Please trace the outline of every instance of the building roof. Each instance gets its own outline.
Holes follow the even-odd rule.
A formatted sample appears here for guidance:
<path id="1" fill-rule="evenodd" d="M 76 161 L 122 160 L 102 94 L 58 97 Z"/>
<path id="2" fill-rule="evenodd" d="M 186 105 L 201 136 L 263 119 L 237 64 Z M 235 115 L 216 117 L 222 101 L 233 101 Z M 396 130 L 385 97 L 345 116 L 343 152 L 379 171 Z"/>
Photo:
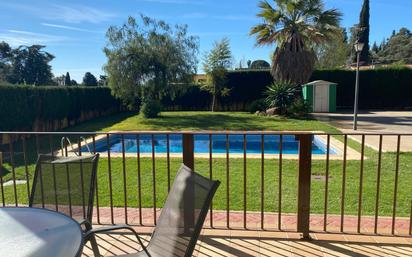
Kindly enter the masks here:
<path id="1" fill-rule="evenodd" d="M 314 81 L 303 85 L 304 86 L 316 85 L 317 86 L 325 86 L 334 85 L 338 85 L 337 83 L 321 80 L 316 80 L 318 81 Z"/>

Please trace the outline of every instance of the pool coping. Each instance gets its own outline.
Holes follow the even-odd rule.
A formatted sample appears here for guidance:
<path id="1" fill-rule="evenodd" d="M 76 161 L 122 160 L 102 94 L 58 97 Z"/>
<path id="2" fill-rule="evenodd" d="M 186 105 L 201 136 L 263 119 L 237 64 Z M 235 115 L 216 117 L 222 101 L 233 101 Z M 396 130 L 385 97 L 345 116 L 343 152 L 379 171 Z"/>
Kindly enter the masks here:
<path id="1" fill-rule="evenodd" d="M 337 154 L 329 154 L 329 160 L 344 160 L 344 143 L 340 141 L 332 136 L 330 136 L 330 147 L 336 149 Z M 361 154 L 357 151 L 347 145 L 346 154 L 346 160 L 361 160 Z M 118 153 L 110 152 L 110 158 L 136 158 L 138 153 Z M 316 135 L 316 133 L 322 134 L 325 132 L 319 131 L 304 131 L 307 133 L 313 133 L 326 147 L 327 143 L 327 135 Z M 299 160 L 299 154 L 290 154 L 282 153 L 282 159 L 293 160 Z M 203 159 L 209 159 L 210 155 L 209 153 L 195 153 L 193 157 Z M 244 153 L 230 153 L 229 158 L 236 159 L 244 159 Z M 281 154 L 268 154 L 264 153 L 264 159 L 279 159 Z M 247 159 L 261 159 L 263 154 L 255 154 L 247 153 Z M 312 154 L 312 160 L 326 160 L 326 154 L 322 155 Z M 225 158 L 227 157 L 226 153 L 213 153 L 212 158 Z M 182 153 L 169 153 L 169 158 L 182 158 Z M 140 158 L 153 158 L 152 153 L 140 153 Z M 155 153 L 155 158 L 166 158 L 168 157 L 167 153 Z M 105 139 L 107 135 L 98 135 L 93 139 L 97 142 Z M 70 156 L 75 154 L 73 153 L 78 151 L 78 144 L 68 151 Z M 108 158 L 108 153 L 99 153 L 101 157 Z M 85 139 L 87 143 L 92 142 L 93 138 L 90 137 Z M 289 132 L 293 135 L 295 133 L 302 133 L 302 131 Z M 61 149 L 55 153 L 61 155 Z M 111 131 L 107 133 L 115 133 L 120 131 Z M 136 131 L 140 135 L 143 131 Z M 128 131 L 129 133 L 133 133 L 133 131 Z M 366 156 L 363 158 L 367 159 Z"/>

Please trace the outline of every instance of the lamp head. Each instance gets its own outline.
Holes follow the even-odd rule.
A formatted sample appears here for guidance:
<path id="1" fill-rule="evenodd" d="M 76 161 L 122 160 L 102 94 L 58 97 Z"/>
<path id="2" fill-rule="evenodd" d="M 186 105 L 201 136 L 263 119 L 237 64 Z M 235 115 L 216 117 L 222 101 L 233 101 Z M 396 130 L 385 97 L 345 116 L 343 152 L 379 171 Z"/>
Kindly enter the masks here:
<path id="1" fill-rule="evenodd" d="M 365 44 L 361 42 L 357 41 L 354 46 L 355 47 L 355 51 L 358 53 L 362 52 Z"/>

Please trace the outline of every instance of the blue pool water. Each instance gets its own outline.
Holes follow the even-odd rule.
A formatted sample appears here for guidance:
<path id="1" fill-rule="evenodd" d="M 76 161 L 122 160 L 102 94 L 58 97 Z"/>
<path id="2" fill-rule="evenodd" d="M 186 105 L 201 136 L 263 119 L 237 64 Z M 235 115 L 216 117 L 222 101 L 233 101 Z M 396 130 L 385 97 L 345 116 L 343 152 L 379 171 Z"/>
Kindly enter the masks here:
<path id="1" fill-rule="evenodd" d="M 110 138 L 110 143 L 108 146 L 106 138 L 96 141 L 96 151 L 102 153 L 107 152 L 109 146 L 112 153 L 122 153 L 122 135 L 112 135 Z M 280 136 L 272 135 L 264 135 L 264 152 L 267 154 L 278 154 L 280 147 Z M 261 135 L 246 135 L 246 143 L 247 153 L 252 154 L 261 154 L 262 140 Z M 283 135 L 282 152 L 285 154 L 298 154 L 298 141 L 296 141 L 295 136 L 291 136 Z M 243 153 L 244 141 L 243 135 L 229 135 L 229 152 L 234 154 L 239 153 Z M 209 153 L 209 135 L 195 135 L 195 153 Z M 212 145 L 213 153 L 226 153 L 226 135 L 212 135 Z M 125 153 L 137 153 L 137 135 L 124 135 Z M 167 144 L 166 135 L 155 135 L 154 138 L 155 153 L 167 153 Z M 139 144 L 140 142 L 140 153 L 152 153 L 152 135 L 140 135 Z M 170 153 L 182 153 L 182 135 L 170 135 Z M 314 136 L 312 143 L 312 154 L 321 155 L 326 153 L 326 145 L 318 137 Z M 330 154 L 337 154 L 337 150 L 330 148 Z M 86 151 L 86 149 L 81 150 Z"/>

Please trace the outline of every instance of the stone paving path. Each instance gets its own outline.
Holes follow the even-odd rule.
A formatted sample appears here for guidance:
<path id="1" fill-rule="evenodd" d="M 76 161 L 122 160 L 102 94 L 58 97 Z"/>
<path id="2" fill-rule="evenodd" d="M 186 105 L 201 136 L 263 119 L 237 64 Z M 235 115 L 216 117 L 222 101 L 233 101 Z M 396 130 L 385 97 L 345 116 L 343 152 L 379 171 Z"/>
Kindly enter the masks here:
<path id="1" fill-rule="evenodd" d="M 388 134 L 386 133 L 402 134 L 407 133 L 412 134 L 412 112 L 395 112 L 383 111 L 375 112 L 361 112 L 359 116 L 358 127 L 358 131 L 353 131 L 353 113 L 316 113 L 312 116 L 321 121 L 327 122 L 336 127 L 344 133 L 374 133 L 381 134 L 379 133 Z M 395 152 L 397 149 L 397 136 L 384 136 L 382 149 L 386 152 Z M 401 151 L 408 152 L 412 152 L 412 136 L 403 136 L 401 143 Z M 366 144 L 376 150 L 379 149 L 379 136 L 366 136 Z M 351 138 L 361 143 L 361 136 L 351 136 Z"/>

